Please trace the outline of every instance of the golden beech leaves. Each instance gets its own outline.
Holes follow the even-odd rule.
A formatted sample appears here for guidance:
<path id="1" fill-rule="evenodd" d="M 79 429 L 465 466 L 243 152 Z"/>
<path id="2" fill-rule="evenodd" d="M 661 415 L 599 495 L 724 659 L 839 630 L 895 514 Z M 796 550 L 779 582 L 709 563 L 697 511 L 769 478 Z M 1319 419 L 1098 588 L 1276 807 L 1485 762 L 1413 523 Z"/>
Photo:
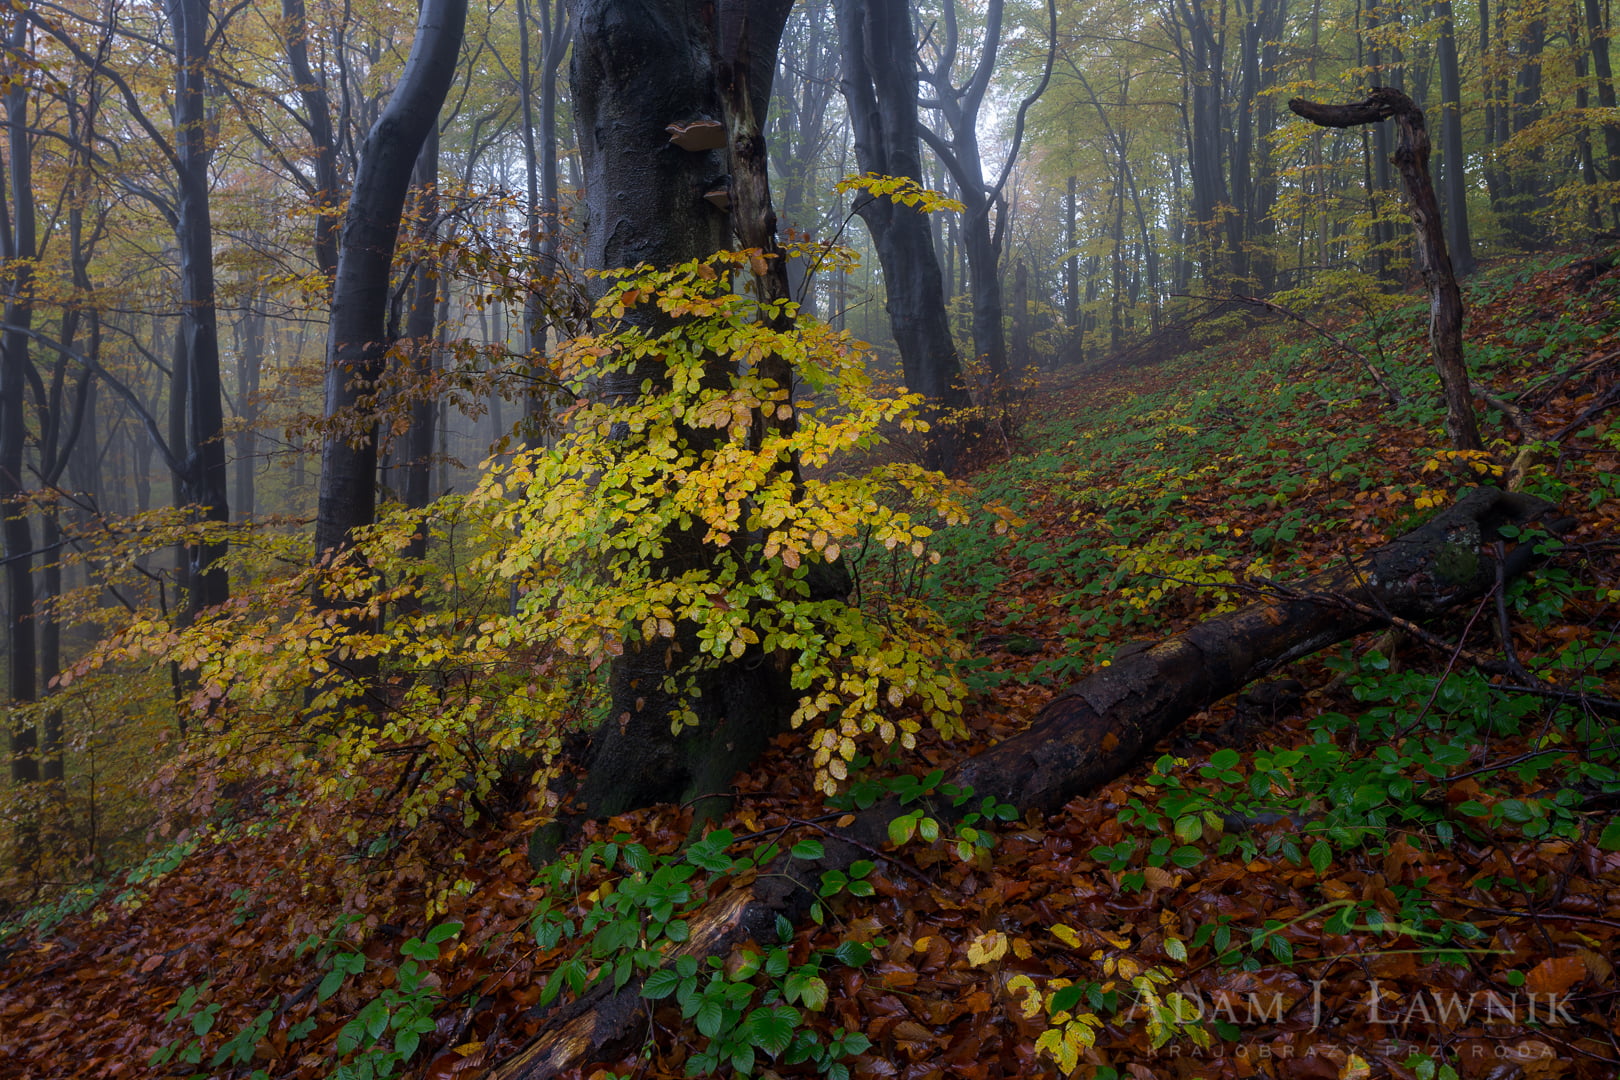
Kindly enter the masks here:
<path id="1" fill-rule="evenodd" d="M 526 454 L 488 478 L 474 501 L 492 507 L 497 527 L 517 536 L 491 557 L 489 568 L 515 584 L 522 598 L 509 630 L 515 639 L 552 642 L 565 653 L 596 663 L 620 650 L 661 641 L 682 652 L 664 686 L 678 701 L 691 691 L 696 672 L 758 652 L 784 665 L 800 698 L 792 723 L 817 727 L 809 744 L 819 788 L 832 792 L 866 739 L 912 747 L 920 725 L 915 714 L 948 735 L 960 732 L 962 685 L 954 669 L 964 650 L 932 611 L 914 600 L 862 590 L 862 606 L 812 594 L 812 567 L 839 563 L 849 551 L 893 551 L 924 562 L 938 561 L 931 540 L 937 528 L 967 521 L 966 488 L 913 465 L 894 463 L 854 473 L 829 473 L 837 457 L 881 443 L 880 426 L 911 421 L 918 397 L 874 393 L 860 346 L 826 326 L 801 318 L 784 330 L 771 317 L 777 309 L 731 291 L 732 278 L 750 267 L 752 254 L 734 252 L 660 272 L 642 268 L 612 272 L 595 316 L 609 330 L 562 344 L 556 360 L 581 401 L 556 447 Z M 768 372 L 785 363 L 808 393 L 796 403 Z M 635 397 L 596 393 L 605 379 L 640 387 Z M 678 574 L 666 564 L 692 539 L 703 551 L 699 559 L 683 548 Z"/>
<path id="2" fill-rule="evenodd" d="M 873 198 L 887 198 L 896 203 L 927 213 L 941 211 L 961 213 L 965 209 L 961 202 L 935 191 L 922 187 L 910 178 L 867 173 L 863 175 L 853 174 L 838 183 L 835 188 L 841 193 L 859 191 Z"/>
<path id="3" fill-rule="evenodd" d="M 54 702 L 94 713 L 138 676 L 154 730 L 175 727 L 174 669 L 186 734 L 160 779 L 184 813 L 208 813 L 226 783 L 266 784 L 297 797 L 296 825 L 309 839 L 374 836 L 378 801 L 402 835 L 439 820 L 468 822 L 482 812 L 504 767 L 545 779 L 567 731 L 601 720 L 607 704 L 603 667 L 630 648 L 653 647 L 669 658 L 665 691 L 681 703 L 697 672 L 740 661 L 779 663 L 798 698 L 792 715 L 823 792 L 848 778 L 854 758 L 884 744 L 913 750 L 926 724 L 948 736 L 962 733 L 961 645 L 935 612 L 912 595 L 887 593 L 867 568 L 873 558 L 925 567 L 937 558 L 938 531 L 969 519 L 969 490 L 910 463 L 848 468 L 856 453 L 880 445 L 884 425 L 914 424 L 915 394 L 875 392 L 860 345 L 814 321 L 781 330 L 769 307 L 730 289 L 749 256 L 727 253 L 706 264 L 614 275 L 594 315 L 604 331 L 562 344 L 554 358 L 577 396 L 552 447 L 489 468 L 477 491 L 416 510 L 386 507 L 343 555 L 311 567 L 306 536 L 157 515 L 98 547 L 96 577 L 114 582 L 134 574 L 138 559 L 175 544 L 229 541 L 233 600 L 185 625 L 155 607 L 138 608 L 62 678 Z M 859 604 L 811 590 L 812 576 L 835 567 L 858 583 Z M 790 368 L 799 397 L 765 373 Z M 411 554 L 424 531 L 431 538 L 426 559 Z M 603 393 L 609 374 L 632 393 Z M 332 872 L 364 876 L 362 862 Z M 678 706 L 675 724 L 694 719 Z"/>

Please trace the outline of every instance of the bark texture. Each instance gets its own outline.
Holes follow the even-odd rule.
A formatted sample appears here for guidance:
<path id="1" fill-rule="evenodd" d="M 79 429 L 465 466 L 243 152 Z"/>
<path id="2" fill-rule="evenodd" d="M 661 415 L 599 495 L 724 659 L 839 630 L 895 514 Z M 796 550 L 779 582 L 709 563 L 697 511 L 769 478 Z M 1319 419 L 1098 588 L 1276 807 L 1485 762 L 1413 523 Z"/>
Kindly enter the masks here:
<path id="1" fill-rule="evenodd" d="M 1290 110 L 1320 127 L 1345 128 L 1375 123 L 1394 117 L 1399 136 L 1393 158 L 1409 194 L 1408 209 L 1416 232 L 1418 265 L 1430 293 L 1430 337 L 1433 360 L 1439 374 L 1446 411 L 1445 428 L 1456 450 L 1483 450 L 1483 444 L 1477 427 L 1462 350 L 1463 304 L 1446 243 L 1443 222 L 1429 170 L 1430 148 L 1422 111 L 1399 89 L 1375 87 L 1364 102 L 1342 105 L 1327 105 L 1296 98 L 1289 101 Z"/>
<path id="2" fill-rule="evenodd" d="M 32 140 L 27 133 L 29 85 L 27 79 L 15 74 L 6 88 L 4 105 L 7 142 L 6 178 L 11 189 L 12 216 L 0 223 L 0 262 L 6 266 L 4 313 L 7 328 L 0 338 L 0 534 L 3 538 L 6 588 L 8 674 L 7 697 L 20 703 L 33 702 L 37 693 L 37 647 L 35 638 L 32 529 L 25 502 L 24 463 L 27 429 L 25 409 L 32 309 L 32 261 L 37 253 L 32 164 Z M 39 780 L 38 733 L 33 725 L 11 726 L 8 716 L 7 731 L 11 779 L 20 784 Z M 19 64 L 27 44 L 27 12 L 16 11 L 8 22 L 4 51 L 8 68 Z M 31 842 L 24 842 L 23 860 L 32 860 Z"/>
<path id="3" fill-rule="evenodd" d="M 973 805 L 988 795 L 1024 810 L 1050 811 L 1120 775 L 1190 715 L 1279 667 L 1393 618 L 1426 619 L 1488 594 L 1499 578 L 1490 547 L 1503 538 L 1503 526 L 1522 526 L 1553 513 L 1552 505 L 1532 497 L 1481 487 L 1429 523 L 1348 565 L 1304 579 L 1274 598 L 1210 620 L 1095 673 L 1053 699 L 1022 733 L 955 767 L 944 782 L 974 788 Z M 826 845 L 824 858 L 811 862 L 784 857 L 751 882 L 722 892 L 689 922 L 692 936 L 678 950 L 685 955 L 720 956 L 744 941 L 768 939 L 779 915 L 795 921 L 808 910 L 820 872 L 844 868 L 886 842 L 888 822 L 903 809 L 893 799 L 863 812 Z M 488 1074 L 493 1080 L 537 1080 L 615 1056 L 648 1030 L 638 982 L 634 980 L 616 993 L 601 987 L 558 1009 L 538 1036 Z M 1535 557 L 1531 543 L 1510 550 L 1501 571 L 1504 581 L 1525 570 Z M 950 819 L 950 807 L 932 807 L 934 817 Z"/>
<path id="4" fill-rule="evenodd" d="M 592 268 L 619 268 L 645 263 L 661 268 L 709 256 L 729 243 L 733 218 L 703 196 L 723 187 L 743 209 L 742 230 L 756 247 L 774 248 L 774 218 L 764 186 L 764 140 L 758 133 L 774 70 L 775 52 L 789 6 L 785 0 L 733 0 L 713 6 L 672 5 L 651 0 L 575 0 L 572 79 L 587 198 L 586 255 Z M 664 678 L 699 649 L 691 628 L 681 628 L 674 647 L 629 648 L 611 666 L 612 715 L 597 731 L 579 801 L 588 815 L 601 817 L 657 802 L 728 790 L 732 777 L 785 725 L 795 703 L 782 672 L 755 657 L 702 674 L 691 706 L 699 722 L 674 736 L 669 728 L 681 702 L 663 689 Z M 722 122 L 738 146 L 687 151 L 672 141 L 668 127 L 696 121 Z M 663 380 L 662 365 L 651 359 L 602 379 L 599 389 L 606 397 L 635 398 L 644 379 Z M 700 567 L 707 557 L 697 533 L 671 536 L 660 572 L 678 574 Z M 718 355 L 712 359 L 714 379 L 726 378 L 732 360 Z M 777 266 L 766 277 L 766 296 L 783 286 Z M 706 433 L 693 429 L 683 435 L 698 450 Z M 792 374 L 784 370 L 772 375 L 786 385 Z M 742 175 L 730 176 L 733 159 Z"/>

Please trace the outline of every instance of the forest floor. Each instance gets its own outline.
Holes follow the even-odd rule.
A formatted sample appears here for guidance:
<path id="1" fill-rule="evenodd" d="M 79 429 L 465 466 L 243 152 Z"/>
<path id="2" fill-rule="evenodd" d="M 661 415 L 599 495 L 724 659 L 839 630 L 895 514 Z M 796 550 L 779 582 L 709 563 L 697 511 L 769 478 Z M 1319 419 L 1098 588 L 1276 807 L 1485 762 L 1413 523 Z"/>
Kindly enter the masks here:
<path id="1" fill-rule="evenodd" d="M 1290 666 L 1270 682 L 1200 713 L 1137 769 L 1048 816 L 1026 815 L 973 838 L 916 839 L 829 886 L 821 915 L 648 1005 L 644 1053 L 587 1066 L 581 1074 L 674 1077 L 746 1066 L 758 1075 L 987 1080 L 1076 1070 L 1084 1077 L 1590 1077 L 1620 1076 L 1620 747 L 1620 423 L 1620 271 L 1593 277 L 1565 263 L 1498 267 L 1470 284 L 1469 361 L 1475 379 L 1533 419 L 1548 444 L 1526 485 L 1577 519 L 1534 574 L 1414 636 L 1375 633 Z M 897 583 L 938 606 L 974 647 L 966 741 L 924 735 L 915 751 L 866 766 L 839 805 L 813 792 L 802 738 L 787 736 L 745 776 L 723 821 L 732 848 L 814 842 L 820 827 L 906 775 L 922 777 L 1017 731 L 1057 690 L 1137 642 L 1156 640 L 1264 589 L 1387 541 L 1508 460 L 1523 438 L 1495 410 L 1481 413 L 1495 457 L 1469 460 L 1444 451 L 1420 300 L 1407 295 L 1335 328 L 1405 396 L 1386 402 L 1357 358 L 1299 328 L 1253 324 L 1183 358 L 1054 374 L 1027 399 L 1012 454 L 977 472 L 979 491 L 1024 519 L 1010 536 L 978 523 L 952 530 L 935 577 Z M 542 1001 L 616 962 L 606 898 L 644 883 L 648 866 L 685 866 L 670 903 L 696 905 L 719 886 L 706 857 L 682 857 L 694 808 L 664 806 L 589 826 L 563 876 L 538 883 L 528 855 L 532 794 L 517 792 L 496 823 L 438 822 L 428 840 L 373 856 L 287 828 L 270 808 L 190 835 L 101 892 L 79 892 L 0 931 L 0 1076 L 478 1076 L 543 1026 Z M 364 865 L 369 892 L 337 895 L 321 867 L 337 848 Z M 722 1021 L 746 1013 L 757 1054 Z M 730 988 L 723 1010 L 702 988 Z M 791 1012 L 791 1031 L 764 1028 Z"/>

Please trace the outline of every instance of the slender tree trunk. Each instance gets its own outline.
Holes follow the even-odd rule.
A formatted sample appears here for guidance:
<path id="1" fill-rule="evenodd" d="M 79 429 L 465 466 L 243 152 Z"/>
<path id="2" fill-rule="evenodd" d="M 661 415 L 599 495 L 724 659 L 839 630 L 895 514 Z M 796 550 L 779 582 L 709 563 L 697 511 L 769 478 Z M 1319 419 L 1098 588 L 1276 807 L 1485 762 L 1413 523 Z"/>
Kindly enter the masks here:
<path id="1" fill-rule="evenodd" d="M 1589 54 L 1580 48 L 1582 27 L 1579 12 L 1571 11 L 1567 26 L 1569 39 L 1574 47 L 1574 70 L 1576 93 L 1575 108 L 1584 121 L 1575 130 L 1577 156 L 1583 184 L 1586 189 L 1588 223 L 1595 232 L 1602 229 L 1601 197 L 1598 191 L 1598 175 L 1590 131 L 1584 120 L 1590 108 L 1591 89 L 1588 83 Z"/>
<path id="2" fill-rule="evenodd" d="M 1441 23 L 1437 49 L 1440 76 L 1442 105 L 1440 140 L 1444 167 L 1444 187 L 1446 194 L 1446 232 L 1454 269 L 1459 277 L 1465 277 L 1474 272 L 1476 264 L 1472 249 L 1467 203 L 1466 161 L 1463 144 L 1459 66 L 1451 0 L 1435 0 L 1433 15 Z"/>
<path id="3" fill-rule="evenodd" d="M 1080 286 L 1079 282 L 1080 260 L 1077 237 L 1077 178 L 1071 174 L 1067 179 L 1067 190 L 1065 204 L 1065 245 L 1066 249 L 1065 268 L 1065 324 L 1072 329 L 1078 326 L 1080 313 Z"/>
<path id="4" fill-rule="evenodd" d="M 923 180 L 918 143 L 916 58 L 909 8 L 903 0 L 836 0 L 843 66 L 842 84 L 854 133 L 857 162 L 862 172 Z M 964 408 L 970 403 L 946 313 L 941 275 L 928 223 L 920 212 L 887 199 L 857 198 L 856 208 L 871 234 L 884 275 L 887 311 L 908 387 L 924 396 L 937 413 Z M 951 435 L 936 426 L 937 437 L 930 442 L 928 464 L 950 470 L 956 465 L 957 448 Z"/>
<path id="5" fill-rule="evenodd" d="M 266 349 L 265 332 L 266 318 L 262 306 L 264 294 L 245 282 L 245 305 L 237 320 L 237 384 L 236 403 L 241 430 L 235 437 L 235 512 L 239 520 L 250 520 L 256 512 L 256 476 L 257 472 L 259 405 L 258 398 Z"/>
<path id="6" fill-rule="evenodd" d="M 341 196 L 336 145 L 325 82 L 315 76 L 308 58 L 308 24 L 303 0 L 282 0 L 286 55 L 305 111 L 312 155 L 313 198 L 316 208 L 314 250 L 318 271 L 329 280 L 335 274 L 338 256 Z"/>
<path id="7" fill-rule="evenodd" d="M 1394 276 L 1392 254 L 1394 236 L 1392 223 L 1387 219 L 1388 201 L 1393 185 L 1391 165 L 1391 126 L 1387 121 L 1370 125 L 1372 185 L 1368 194 L 1371 213 L 1374 250 L 1374 264 L 1381 279 L 1392 280 Z M 1368 63 L 1375 73 L 1374 77 L 1379 83 L 1386 80 L 1384 56 L 1376 35 L 1382 23 L 1381 8 L 1387 5 L 1388 0 L 1368 0 L 1365 11 L 1367 37 L 1371 43 L 1367 49 Z"/>
<path id="8" fill-rule="evenodd" d="M 1584 0 L 1583 4 L 1599 106 L 1605 111 L 1606 120 L 1603 125 L 1604 141 L 1608 159 L 1605 174 L 1610 181 L 1620 181 L 1620 120 L 1616 119 L 1616 94 L 1609 47 L 1610 31 L 1604 19 L 1599 0 Z M 1620 224 L 1620 206 L 1612 206 L 1616 222 Z"/>
<path id="9" fill-rule="evenodd" d="M 539 157 L 536 144 L 531 27 L 528 0 L 516 0 L 516 8 L 519 49 L 518 90 L 520 99 L 521 133 L 524 155 L 527 215 L 525 245 L 533 274 L 541 269 L 542 215 L 540 202 Z M 538 289 L 531 289 L 524 305 L 524 350 L 532 359 L 545 349 L 543 302 Z"/>
<path id="10" fill-rule="evenodd" d="M 326 352 L 325 417 L 338 426 L 324 440 L 315 536 L 316 558 L 324 558 L 349 546 L 352 531 L 375 521 L 378 423 L 373 409 L 361 408 L 363 399 L 374 393 L 388 352 L 387 314 L 393 257 L 413 167 L 422 146 L 437 123 L 438 114 L 453 79 L 465 25 L 468 0 L 422 0 L 409 60 L 387 104 L 366 138 L 343 228 Z"/>
<path id="11" fill-rule="evenodd" d="M 415 164 L 416 208 L 420 247 L 413 280 L 413 294 L 405 328 L 412 374 L 409 395 L 410 421 L 402 449 L 404 477 L 401 495 L 405 506 L 415 509 L 425 508 L 431 500 L 431 475 L 438 402 L 433 388 L 437 364 L 438 343 L 435 335 L 441 286 L 439 269 L 429 253 L 435 236 L 438 209 L 439 137 L 435 126 L 425 138 Z M 420 559 L 426 552 L 426 529 L 422 530 L 410 547 L 409 554 Z"/>
<path id="12" fill-rule="evenodd" d="M 1546 41 L 1546 19 L 1538 10 L 1523 26 L 1519 40 L 1518 63 L 1513 100 L 1511 131 L 1516 135 L 1534 125 L 1543 115 L 1542 90 L 1543 55 Z M 1542 147 L 1533 143 L 1524 150 L 1525 164 L 1515 171 L 1515 200 L 1504 226 L 1527 249 L 1538 249 L 1546 245 L 1547 233 L 1536 218 L 1545 210 L 1546 171 Z"/>
<path id="13" fill-rule="evenodd" d="M 1110 350 L 1117 356 L 1123 349 L 1124 328 L 1123 323 L 1123 307 L 1125 299 L 1124 206 L 1123 160 L 1121 159 L 1121 171 L 1117 176 L 1111 201 L 1114 211 L 1114 219 L 1111 240 L 1111 258 L 1112 280 L 1109 329 Z"/>
<path id="14" fill-rule="evenodd" d="M 30 362 L 28 332 L 33 320 L 33 261 L 37 251 L 29 114 L 30 82 L 22 66 L 27 56 L 28 11 L 20 8 L 10 12 L 4 46 L 5 68 L 9 77 L 4 97 L 8 181 L 11 193 L 10 213 L 0 225 L 0 262 L 6 271 L 5 330 L 0 333 L 0 534 L 3 538 L 8 632 L 8 697 L 19 703 L 31 703 L 38 697 L 32 530 L 24 501 L 27 375 Z M 31 722 L 12 727 L 8 722 L 11 779 L 18 783 L 32 783 L 40 779 L 37 727 Z M 27 869 L 37 856 L 37 834 L 26 829 L 20 839 L 20 863 Z"/>
<path id="15" fill-rule="evenodd" d="M 1029 286 L 1027 264 L 1020 258 L 1015 265 L 1012 320 L 1013 324 L 1013 334 L 1011 350 L 1011 370 L 1017 378 L 1027 374 L 1031 368 L 1030 339 Z"/>
<path id="16" fill-rule="evenodd" d="M 213 254 L 206 87 L 209 40 L 208 0 L 168 0 L 168 12 L 175 45 L 176 73 L 174 107 L 177 205 L 175 231 L 180 267 L 182 312 L 179 332 L 184 342 L 186 397 L 182 442 L 170 444 L 184 462 L 182 504 L 190 507 L 201 520 L 219 524 L 230 522 Z M 228 547 L 222 537 L 194 544 L 188 552 L 190 585 L 185 610 L 186 618 L 228 600 L 228 579 L 221 561 Z"/>

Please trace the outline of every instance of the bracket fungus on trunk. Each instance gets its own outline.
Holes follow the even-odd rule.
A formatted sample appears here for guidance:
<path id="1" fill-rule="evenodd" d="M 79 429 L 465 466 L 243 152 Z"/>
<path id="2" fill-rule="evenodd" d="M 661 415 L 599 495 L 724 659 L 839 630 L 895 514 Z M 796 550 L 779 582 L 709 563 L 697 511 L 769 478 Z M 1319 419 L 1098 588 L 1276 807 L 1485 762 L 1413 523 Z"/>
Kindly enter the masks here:
<path id="1" fill-rule="evenodd" d="M 723 148 L 727 142 L 725 126 L 717 121 L 699 119 L 684 124 L 674 123 L 666 126 L 665 130 L 669 133 L 671 143 L 684 150 L 695 152 L 699 152 Z"/>

